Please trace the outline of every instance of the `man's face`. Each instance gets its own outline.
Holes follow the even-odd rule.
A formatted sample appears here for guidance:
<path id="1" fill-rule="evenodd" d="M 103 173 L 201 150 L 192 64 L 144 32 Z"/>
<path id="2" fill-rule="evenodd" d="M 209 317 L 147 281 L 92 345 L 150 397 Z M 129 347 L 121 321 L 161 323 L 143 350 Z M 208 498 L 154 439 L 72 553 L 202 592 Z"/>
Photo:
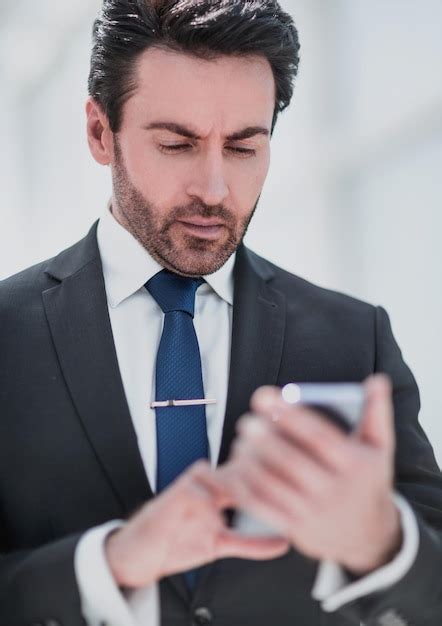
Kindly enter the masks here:
<path id="1" fill-rule="evenodd" d="M 270 158 L 270 130 L 275 104 L 275 84 L 270 64 L 262 57 L 237 58 L 224 56 L 212 61 L 201 60 L 194 57 L 157 49 L 149 49 L 140 59 L 138 67 L 138 86 L 136 92 L 124 105 L 121 130 L 114 137 L 114 152 L 112 164 L 113 188 L 112 211 L 120 223 L 131 232 L 161 265 L 182 275 L 197 276 L 211 274 L 220 268 L 234 252 L 242 240 L 257 204 L 268 170 Z"/>

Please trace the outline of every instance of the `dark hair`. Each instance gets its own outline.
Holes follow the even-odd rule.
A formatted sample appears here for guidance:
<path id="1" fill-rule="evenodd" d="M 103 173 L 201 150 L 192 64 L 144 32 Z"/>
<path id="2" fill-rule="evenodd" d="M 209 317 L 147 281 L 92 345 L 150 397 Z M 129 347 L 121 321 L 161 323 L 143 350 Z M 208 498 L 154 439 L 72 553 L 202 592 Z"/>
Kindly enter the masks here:
<path id="1" fill-rule="evenodd" d="M 93 47 L 88 85 L 90 94 L 102 108 L 109 120 L 111 130 L 116 133 L 121 127 L 123 106 L 136 89 L 136 61 L 145 50 L 152 47 L 167 49 L 190 54 L 207 59 L 213 59 L 222 55 L 244 55 L 257 54 L 266 58 L 271 66 L 276 84 L 276 100 L 272 132 L 278 116 L 290 103 L 299 62 L 299 48 L 298 33 L 291 17 L 283 11 L 276 0 L 103 0 L 103 6 L 93 28 Z"/>

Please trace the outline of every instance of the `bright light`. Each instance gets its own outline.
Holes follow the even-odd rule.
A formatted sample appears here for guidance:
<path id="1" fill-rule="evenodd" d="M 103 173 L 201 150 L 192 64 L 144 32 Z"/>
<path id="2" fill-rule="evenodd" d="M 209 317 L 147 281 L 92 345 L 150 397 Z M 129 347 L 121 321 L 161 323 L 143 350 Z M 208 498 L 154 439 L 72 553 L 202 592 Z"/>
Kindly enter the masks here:
<path id="1" fill-rule="evenodd" d="M 299 402 L 301 396 L 301 392 L 299 386 L 293 383 L 290 383 L 283 387 L 282 392 L 282 396 L 285 401 L 292 404 Z"/>

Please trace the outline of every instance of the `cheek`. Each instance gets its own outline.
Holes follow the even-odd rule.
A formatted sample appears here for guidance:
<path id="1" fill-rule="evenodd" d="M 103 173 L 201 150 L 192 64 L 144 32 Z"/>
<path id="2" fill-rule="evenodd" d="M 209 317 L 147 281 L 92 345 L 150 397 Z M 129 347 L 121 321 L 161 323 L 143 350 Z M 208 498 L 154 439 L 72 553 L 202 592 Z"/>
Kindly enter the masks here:
<path id="1" fill-rule="evenodd" d="M 157 207 L 163 206 L 169 206 L 179 192 L 178 183 L 180 176 L 176 167 L 168 167 L 167 163 L 161 155 L 153 152 L 151 148 L 141 141 L 132 141 L 127 147 L 125 154 L 125 164 L 131 181 L 134 185 L 150 203 Z"/>
<path id="2" fill-rule="evenodd" d="M 269 167 L 269 158 L 267 158 L 249 164 L 249 167 L 242 165 L 236 167 L 232 175 L 231 192 L 235 205 L 244 207 L 246 212 L 250 212 L 262 190 L 264 183 L 266 179 Z"/>

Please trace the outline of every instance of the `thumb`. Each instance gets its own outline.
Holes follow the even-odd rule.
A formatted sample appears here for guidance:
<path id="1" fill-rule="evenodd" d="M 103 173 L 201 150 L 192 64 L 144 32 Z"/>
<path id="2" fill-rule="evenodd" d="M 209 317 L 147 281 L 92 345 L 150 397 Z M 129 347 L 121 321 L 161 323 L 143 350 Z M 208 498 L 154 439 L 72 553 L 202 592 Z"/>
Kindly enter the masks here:
<path id="1" fill-rule="evenodd" d="M 230 558 L 234 557 L 239 558 L 257 560 L 264 560 L 276 558 L 286 553 L 290 546 L 289 542 L 282 537 L 258 537 L 246 536 L 237 531 L 229 529 L 222 529 L 219 534 L 218 538 L 217 553 L 217 558 Z"/>
<path id="2" fill-rule="evenodd" d="M 392 399 L 392 386 L 390 378 L 385 374 L 376 374 L 367 378 L 364 384 L 366 396 L 363 419 L 358 430 L 358 433 L 362 440 L 372 444 L 374 446 L 383 449 L 391 455 L 393 455 L 395 443 L 394 424 L 394 411 Z"/>

